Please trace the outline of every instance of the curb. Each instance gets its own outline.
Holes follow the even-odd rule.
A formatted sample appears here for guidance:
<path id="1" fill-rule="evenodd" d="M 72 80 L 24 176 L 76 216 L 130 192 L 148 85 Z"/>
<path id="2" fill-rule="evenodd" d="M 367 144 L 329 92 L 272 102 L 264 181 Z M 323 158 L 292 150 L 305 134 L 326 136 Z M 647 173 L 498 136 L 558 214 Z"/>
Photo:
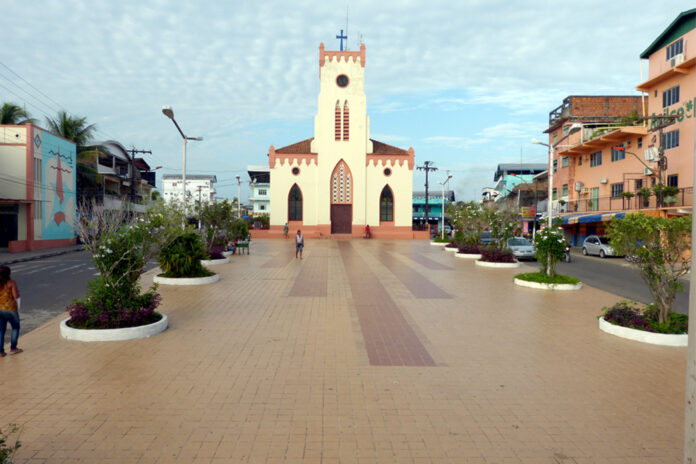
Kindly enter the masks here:
<path id="1" fill-rule="evenodd" d="M 75 252 L 84 251 L 84 247 L 76 248 L 75 249 L 50 252 L 29 256 L 21 258 L 12 259 L 8 261 L 0 261 L 0 265 L 8 265 L 17 263 L 30 261 L 71 253 Z"/>

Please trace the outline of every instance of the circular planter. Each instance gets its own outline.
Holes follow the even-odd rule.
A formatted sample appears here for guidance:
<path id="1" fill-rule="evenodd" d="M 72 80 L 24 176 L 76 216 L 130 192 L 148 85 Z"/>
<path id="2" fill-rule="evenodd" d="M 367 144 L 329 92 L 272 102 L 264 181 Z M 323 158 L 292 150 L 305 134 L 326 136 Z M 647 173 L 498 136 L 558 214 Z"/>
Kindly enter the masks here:
<path id="1" fill-rule="evenodd" d="M 480 260 L 482 256 L 483 255 L 479 254 L 461 253 L 457 252 L 456 254 L 455 252 L 455 257 L 465 259 L 469 259 Z"/>
<path id="2" fill-rule="evenodd" d="M 60 333 L 62 337 L 68 340 L 87 342 L 120 341 L 147 338 L 162 332 L 168 328 L 168 319 L 165 314 L 161 314 L 162 318 L 157 322 L 147 325 L 127 328 L 109 329 L 78 329 L 72 328 L 67 325 L 68 318 L 63 320 L 60 325 Z"/>
<path id="3" fill-rule="evenodd" d="M 216 282 L 220 280 L 219 274 L 215 274 L 211 276 L 202 277 L 184 278 L 175 278 L 159 276 L 159 275 L 154 276 L 153 281 L 155 283 L 167 285 L 178 285 L 182 286 L 195 285 L 201 285 L 210 284 Z"/>
<path id="4" fill-rule="evenodd" d="M 224 258 L 222 259 L 202 260 L 201 259 L 201 264 L 205 266 L 216 265 L 221 264 L 225 264 L 230 262 L 228 258 Z"/>
<path id="5" fill-rule="evenodd" d="M 520 266 L 519 262 L 510 263 L 506 263 L 492 262 L 483 261 L 479 259 L 475 261 L 475 265 L 477 266 L 491 268 L 516 268 Z"/>
<path id="6" fill-rule="evenodd" d="M 444 250 L 450 252 L 454 252 L 454 253 L 458 252 L 458 247 L 445 247 Z"/>
<path id="7" fill-rule="evenodd" d="M 222 253 L 224 257 L 225 255 L 226 258 L 232 255 L 234 253 L 231 251 L 226 251 L 222 252 Z"/>
<path id="8" fill-rule="evenodd" d="M 671 346 L 684 347 L 688 346 L 688 334 L 669 334 L 655 333 L 619 326 L 606 321 L 603 317 L 599 317 L 599 328 L 604 332 L 624 338 L 645 343 L 666 346 Z"/>
<path id="9" fill-rule="evenodd" d="M 435 242 L 431 241 L 429 245 L 441 247 L 445 247 L 450 242 Z"/>
<path id="10" fill-rule="evenodd" d="M 580 290 L 582 287 L 582 282 L 578 282 L 577 284 L 555 284 L 532 282 L 517 278 L 514 278 L 514 284 L 519 286 L 537 289 L 550 290 L 568 291 L 573 290 Z"/>

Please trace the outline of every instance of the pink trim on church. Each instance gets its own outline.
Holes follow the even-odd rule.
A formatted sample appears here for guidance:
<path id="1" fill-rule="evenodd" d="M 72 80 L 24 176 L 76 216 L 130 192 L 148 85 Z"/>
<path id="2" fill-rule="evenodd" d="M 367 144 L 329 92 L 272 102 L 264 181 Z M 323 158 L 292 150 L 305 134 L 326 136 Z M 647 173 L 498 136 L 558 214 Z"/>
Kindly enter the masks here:
<path id="1" fill-rule="evenodd" d="M 320 43 L 319 50 L 319 54 L 320 72 L 325 63 L 327 56 L 330 61 L 335 58 L 336 58 L 340 61 L 341 58 L 345 58 L 346 63 L 351 57 L 354 63 L 360 58 L 361 67 L 365 68 L 365 62 L 366 56 L 365 49 L 365 45 L 361 43 L 360 51 L 326 51 L 323 43 Z"/>
<path id="2" fill-rule="evenodd" d="M 286 165 L 291 165 L 295 162 L 301 166 L 303 162 L 308 166 L 311 164 L 317 165 L 317 154 L 308 153 L 306 154 L 278 154 L 272 145 L 269 149 L 269 166 L 271 169 L 276 167 L 276 161 L 279 161 L 280 166 Z"/>
<path id="3" fill-rule="evenodd" d="M 408 163 L 409 170 L 413 170 L 415 161 L 414 149 L 410 148 L 407 156 L 395 154 L 387 154 L 383 155 L 367 154 L 366 157 L 366 166 L 369 166 L 371 162 L 373 166 L 378 166 L 378 163 L 385 167 L 389 162 L 391 166 L 397 165 L 402 166 L 406 160 Z"/>

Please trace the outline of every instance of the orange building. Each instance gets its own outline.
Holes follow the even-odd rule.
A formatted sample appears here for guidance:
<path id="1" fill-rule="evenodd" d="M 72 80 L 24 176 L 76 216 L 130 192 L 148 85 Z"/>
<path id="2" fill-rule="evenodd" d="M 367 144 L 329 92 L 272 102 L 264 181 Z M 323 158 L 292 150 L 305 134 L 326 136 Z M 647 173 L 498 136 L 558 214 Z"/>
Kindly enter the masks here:
<path id="1" fill-rule="evenodd" d="M 696 9 L 682 12 L 639 57 L 649 60 L 649 78 L 636 88 L 645 94 L 634 97 L 567 97 L 561 106 L 550 113 L 549 143 L 552 147 L 554 168 L 554 213 L 560 215 L 573 245 L 579 246 L 588 234 L 604 234 L 609 219 L 639 210 L 649 214 L 670 215 L 691 214 L 693 180 L 694 134 L 696 120 Z M 691 48 L 686 47 L 693 40 Z"/>

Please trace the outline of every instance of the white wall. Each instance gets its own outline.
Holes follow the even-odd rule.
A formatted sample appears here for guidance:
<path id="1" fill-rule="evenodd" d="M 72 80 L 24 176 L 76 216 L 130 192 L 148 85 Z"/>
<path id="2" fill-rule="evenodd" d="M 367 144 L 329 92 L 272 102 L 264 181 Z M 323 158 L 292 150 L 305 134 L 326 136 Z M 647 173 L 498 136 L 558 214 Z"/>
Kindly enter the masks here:
<path id="1" fill-rule="evenodd" d="M 27 169 L 26 162 L 27 157 L 26 136 L 26 128 L 23 126 L 0 126 L 0 143 L 5 143 L 20 144 L 22 145 L 0 145 L 0 198 L 19 200 L 27 200 L 26 187 L 27 180 L 26 176 Z"/>

